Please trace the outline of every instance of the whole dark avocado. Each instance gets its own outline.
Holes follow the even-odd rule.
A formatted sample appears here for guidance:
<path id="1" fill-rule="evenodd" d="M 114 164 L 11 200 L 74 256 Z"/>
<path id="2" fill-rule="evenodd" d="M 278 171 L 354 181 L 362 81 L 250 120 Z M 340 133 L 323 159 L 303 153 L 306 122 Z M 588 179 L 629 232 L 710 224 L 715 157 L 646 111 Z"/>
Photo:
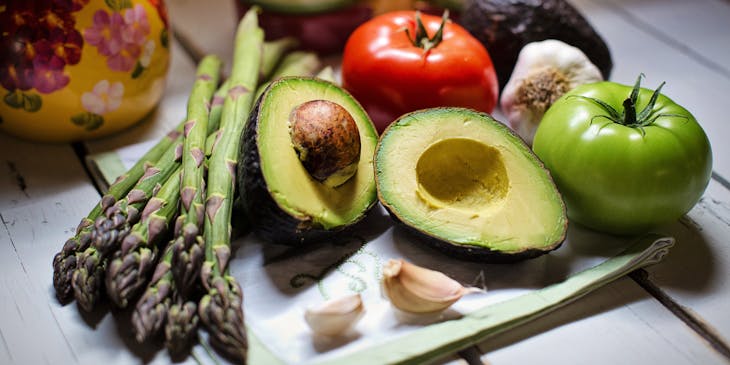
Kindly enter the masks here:
<path id="1" fill-rule="evenodd" d="M 459 22 L 473 35 L 482 42 L 489 52 L 496 69 L 501 90 L 508 81 L 517 60 L 520 51 L 527 43 L 549 39 L 556 39 L 581 49 L 586 55 L 599 69 L 605 80 L 609 78 L 613 66 L 609 48 L 602 38 L 576 8 L 564 0 L 470 0 L 467 4 Z"/>

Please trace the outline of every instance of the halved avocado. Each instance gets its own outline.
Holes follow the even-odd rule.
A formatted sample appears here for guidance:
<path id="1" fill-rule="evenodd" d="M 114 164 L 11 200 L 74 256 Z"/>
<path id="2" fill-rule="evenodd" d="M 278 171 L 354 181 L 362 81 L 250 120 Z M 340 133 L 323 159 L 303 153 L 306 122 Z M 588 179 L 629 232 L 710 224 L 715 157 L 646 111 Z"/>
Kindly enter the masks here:
<path id="1" fill-rule="evenodd" d="M 379 200 L 394 218 L 427 243 L 453 256 L 465 259 L 490 262 L 512 262 L 539 256 L 560 246 L 565 237 L 567 226 L 565 205 L 549 173 L 525 143 L 508 128 L 486 114 L 462 108 L 433 108 L 414 112 L 401 117 L 384 131 L 375 151 L 375 173 Z"/>
<path id="2" fill-rule="evenodd" d="M 345 90 L 329 82 L 314 78 L 290 77 L 273 82 L 256 102 L 243 135 L 240 163 L 238 167 L 239 188 L 247 216 L 255 233 L 265 240 L 275 243 L 294 245 L 325 239 L 359 221 L 377 200 L 373 171 L 373 155 L 378 136 L 373 124 L 360 104 Z"/>

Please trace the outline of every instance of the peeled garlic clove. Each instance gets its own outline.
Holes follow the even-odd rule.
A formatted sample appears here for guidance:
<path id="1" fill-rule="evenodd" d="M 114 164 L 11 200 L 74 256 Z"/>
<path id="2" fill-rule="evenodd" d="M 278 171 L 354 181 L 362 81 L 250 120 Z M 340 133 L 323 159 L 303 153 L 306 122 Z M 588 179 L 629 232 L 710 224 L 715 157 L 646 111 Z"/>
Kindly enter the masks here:
<path id="1" fill-rule="evenodd" d="M 385 295 L 395 307 L 405 312 L 418 313 L 430 313 L 444 310 L 460 299 L 465 294 L 481 291 L 480 289 L 463 287 L 460 283 L 440 272 L 420 267 L 400 259 L 396 260 L 390 259 L 383 268 L 382 290 Z"/>
<path id="2" fill-rule="evenodd" d="M 318 306 L 306 310 L 304 316 L 306 322 L 314 333 L 329 336 L 335 336 L 343 333 L 355 325 L 364 314 L 364 306 L 360 294 L 353 294 L 325 302 Z"/>

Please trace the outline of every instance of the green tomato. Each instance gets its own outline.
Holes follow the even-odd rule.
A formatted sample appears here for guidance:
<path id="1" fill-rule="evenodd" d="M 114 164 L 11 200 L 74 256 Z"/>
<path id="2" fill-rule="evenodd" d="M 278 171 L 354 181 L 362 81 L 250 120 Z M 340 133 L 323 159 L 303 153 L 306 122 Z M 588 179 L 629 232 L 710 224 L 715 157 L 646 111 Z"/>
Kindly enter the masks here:
<path id="1" fill-rule="evenodd" d="M 550 171 L 566 203 L 570 220 L 600 231 L 621 235 L 642 233 L 656 226 L 674 221 L 689 211 L 701 197 L 709 182 L 712 170 L 712 155 L 709 141 L 704 131 L 690 112 L 660 93 L 663 82 L 656 91 L 640 88 L 641 75 L 633 87 L 612 82 L 601 82 L 579 86 L 556 101 L 548 110 L 541 121 L 534 138 L 533 149 Z"/>

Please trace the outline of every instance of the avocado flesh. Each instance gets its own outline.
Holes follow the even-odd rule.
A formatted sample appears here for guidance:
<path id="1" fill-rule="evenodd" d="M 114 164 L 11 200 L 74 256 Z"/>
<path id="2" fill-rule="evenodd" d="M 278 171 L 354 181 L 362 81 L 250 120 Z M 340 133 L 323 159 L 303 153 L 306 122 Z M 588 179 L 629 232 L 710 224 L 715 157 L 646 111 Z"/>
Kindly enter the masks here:
<path id="1" fill-rule="evenodd" d="M 380 200 L 390 213 L 407 226 L 438 241 L 437 245 L 450 251 L 484 251 L 498 255 L 517 255 L 529 252 L 530 257 L 557 248 L 564 238 L 567 227 L 564 204 L 547 171 L 524 143 L 503 125 L 486 115 L 460 108 L 440 108 L 408 114 L 402 117 L 384 133 L 376 151 L 376 178 Z"/>
<path id="2" fill-rule="evenodd" d="M 280 209 L 289 215 L 309 226 L 329 230 L 348 225 L 360 218 L 376 199 L 376 192 L 372 172 L 373 154 L 377 139 L 377 134 L 367 115 L 356 101 L 348 94 L 334 85 L 321 80 L 302 78 L 283 79 L 273 84 L 260 101 L 256 142 L 258 146 L 261 173 L 269 193 Z M 288 126 L 291 111 L 297 106 L 310 100 L 327 100 L 337 103 L 349 112 L 357 124 L 361 142 L 361 154 L 356 173 L 343 184 L 335 188 L 319 182 L 311 177 L 300 161 L 292 144 Z"/>

